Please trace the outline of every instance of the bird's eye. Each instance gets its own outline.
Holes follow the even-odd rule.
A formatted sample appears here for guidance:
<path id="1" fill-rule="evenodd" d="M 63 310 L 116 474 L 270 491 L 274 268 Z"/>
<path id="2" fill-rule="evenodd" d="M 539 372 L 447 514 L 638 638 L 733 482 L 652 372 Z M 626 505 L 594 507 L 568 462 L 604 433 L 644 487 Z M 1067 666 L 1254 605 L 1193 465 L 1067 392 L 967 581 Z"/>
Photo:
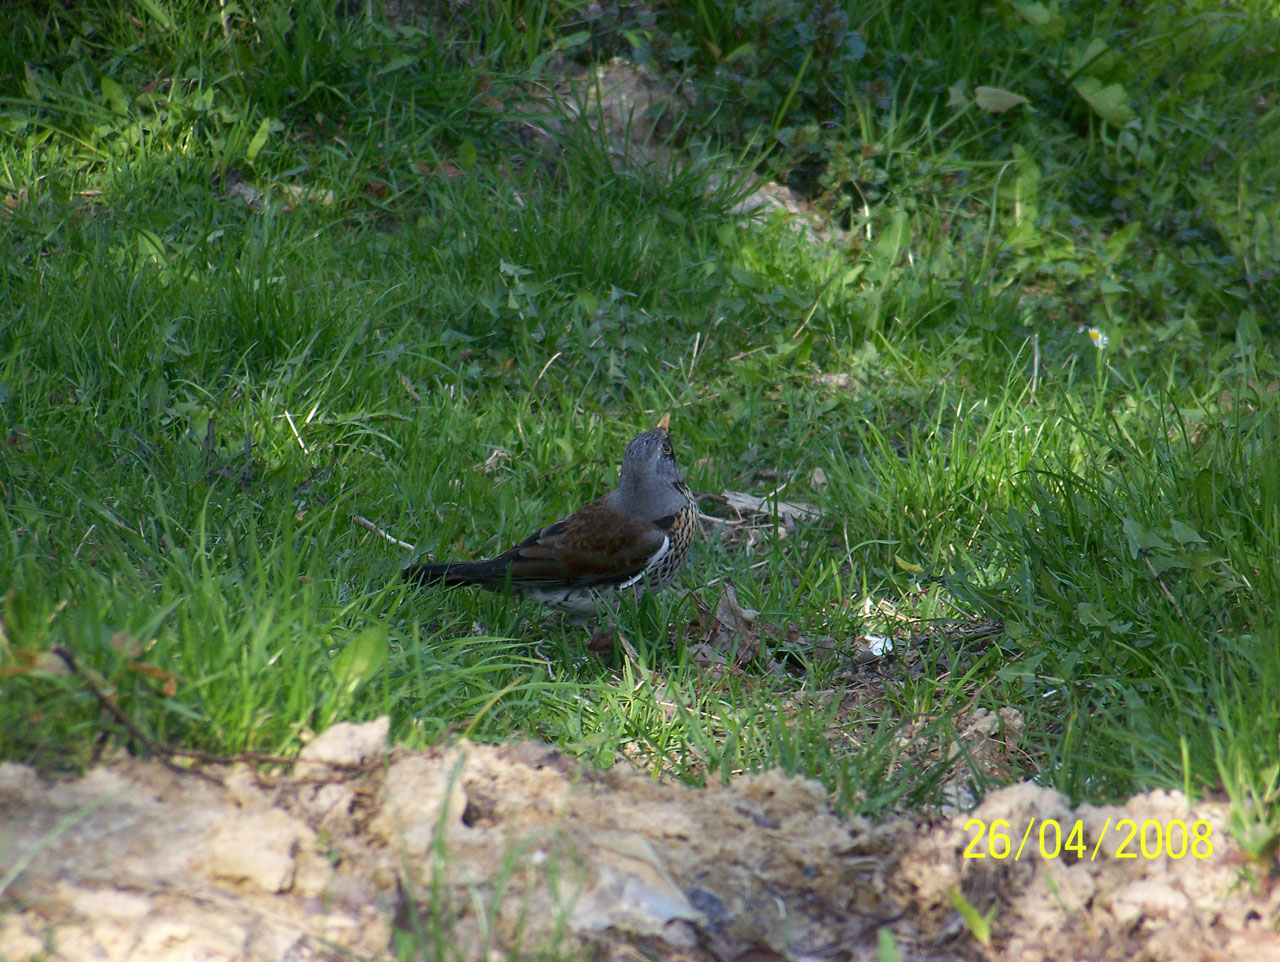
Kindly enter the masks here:
<path id="1" fill-rule="evenodd" d="M 662 444 L 662 453 L 664 457 L 673 457 L 673 448 L 669 440 L 664 440 Z"/>

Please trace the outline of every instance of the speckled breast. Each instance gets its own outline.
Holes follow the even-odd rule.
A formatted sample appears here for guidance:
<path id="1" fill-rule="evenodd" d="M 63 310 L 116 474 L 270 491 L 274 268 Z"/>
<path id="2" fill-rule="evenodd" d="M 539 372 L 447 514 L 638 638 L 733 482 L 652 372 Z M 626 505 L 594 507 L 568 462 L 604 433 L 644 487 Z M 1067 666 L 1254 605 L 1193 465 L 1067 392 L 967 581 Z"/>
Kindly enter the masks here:
<path id="1" fill-rule="evenodd" d="M 687 556 L 694 539 L 698 523 L 696 502 L 687 486 L 683 486 L 682 491 L 687 499 L 685 506 L 675 515 L 667 532 L 670 542 L 669 550 L 648 569 L 645 576 L 645 583 L 649 590 L 656 591 L 664 587 L 673 580 Z"/>

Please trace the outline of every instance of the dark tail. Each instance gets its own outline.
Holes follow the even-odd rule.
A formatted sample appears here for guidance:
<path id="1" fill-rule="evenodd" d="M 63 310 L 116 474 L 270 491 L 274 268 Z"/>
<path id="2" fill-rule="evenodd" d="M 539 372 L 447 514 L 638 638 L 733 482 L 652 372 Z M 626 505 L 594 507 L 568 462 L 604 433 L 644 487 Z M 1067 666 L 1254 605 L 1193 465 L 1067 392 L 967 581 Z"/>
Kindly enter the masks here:
<path id="1" fill-rule="evenodd" d="M 403 580 L 421 587 L 432 586 L 454 587 L 469 585 L 493 586 L 505 582 L 505 571 L 498 571 L 491 560 L 480 560 L 469 562 L 435 563 L 423 563 L 409 566 L 403 570 Z"/>

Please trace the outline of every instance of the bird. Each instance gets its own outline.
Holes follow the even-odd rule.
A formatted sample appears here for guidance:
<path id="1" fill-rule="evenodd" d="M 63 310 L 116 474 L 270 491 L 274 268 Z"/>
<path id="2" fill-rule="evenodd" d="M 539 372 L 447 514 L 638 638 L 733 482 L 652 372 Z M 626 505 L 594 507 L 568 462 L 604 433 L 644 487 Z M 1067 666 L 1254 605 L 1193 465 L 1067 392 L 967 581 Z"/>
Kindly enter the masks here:
<path id="1" fill-rule="evenodd" d="M 539 529 L 497 557 L 479 560 L 413 564 L 403 570 L 404 580 L 418 586 L 470 586 L 525 595 L 548 607 L 576 616 L 595 614 L 626 590 L 658 592 L 673 580 L 689 552 L 698 524 L 697 504 L 677 461 L 669 434 L 669 413 L 652 429 L 634 437 L 625 450 L 617 488 L 573 513 Z"/>

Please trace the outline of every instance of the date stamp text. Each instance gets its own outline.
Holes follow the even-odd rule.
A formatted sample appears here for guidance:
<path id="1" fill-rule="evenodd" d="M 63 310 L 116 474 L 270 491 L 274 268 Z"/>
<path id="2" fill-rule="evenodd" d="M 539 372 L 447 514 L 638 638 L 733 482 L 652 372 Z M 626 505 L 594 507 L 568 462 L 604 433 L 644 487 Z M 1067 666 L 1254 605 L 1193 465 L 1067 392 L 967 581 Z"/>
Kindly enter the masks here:
<path id="1" fill-rule="evenodd" d="M 1176 860 L 1189 856 L 1200 860 L 1213 856 L 1212 824 L 1201 818 L 1189 823 L 1179 819 L 1165 821 L 1154 819 L 1139 820 L 1124 818 L 1114 823 L 1108 817 L 1096 839 L 1089 846 L 1083 822 L 1061 823 L 1055 819 L 1031 819 L 1019 838 L 1006 819 L 993 819 L 989 825 L 982 819 L 968 819 L 963 829 L 972 836 L 964 851 L 964 858 L 1019 859 L 1036 855 L 1048 861 L 1062 857 L 1095 860 L 1100 855 L 1117 859 L 1155 859 L 1164 856 Z M 1112 852 L 1101 847 L 1109 831 L 1120 836 L 1120 845 Z"/>

